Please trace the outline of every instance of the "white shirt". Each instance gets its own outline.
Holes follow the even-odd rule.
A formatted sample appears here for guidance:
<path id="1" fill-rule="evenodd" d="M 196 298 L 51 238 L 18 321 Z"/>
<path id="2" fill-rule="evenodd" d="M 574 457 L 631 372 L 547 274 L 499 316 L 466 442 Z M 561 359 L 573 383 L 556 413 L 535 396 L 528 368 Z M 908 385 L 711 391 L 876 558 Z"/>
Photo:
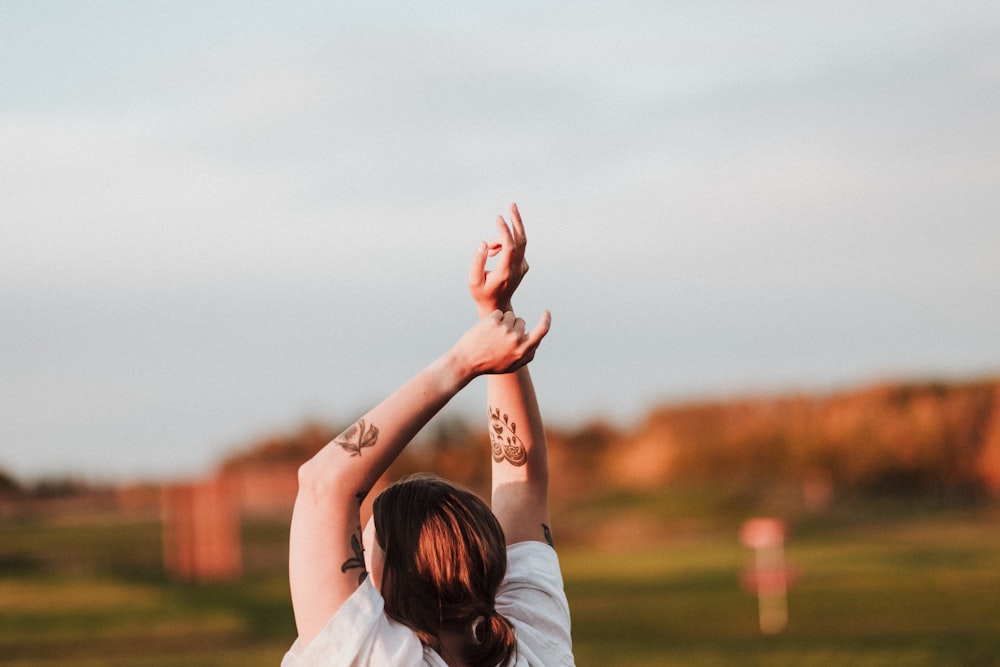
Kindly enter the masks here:
<path id="1" fill-rule="evenodd" d="M 507 549 L 508 569 L 497 595 L 496 607 L 514 626 L 517 639 L 517 667 L 574 666 L 570 632 L 570 615 L 556 552 L 545 543 L 529 541 L 512 545 Z M 448 667 L 442 658 L 433 650 L 423 645 L 411 629 L 386 616 L 383 598 L 367 578 L 344 603 L 314 640 L 303 649 L 297 639 L 282 660 L 281 667 Z"/>

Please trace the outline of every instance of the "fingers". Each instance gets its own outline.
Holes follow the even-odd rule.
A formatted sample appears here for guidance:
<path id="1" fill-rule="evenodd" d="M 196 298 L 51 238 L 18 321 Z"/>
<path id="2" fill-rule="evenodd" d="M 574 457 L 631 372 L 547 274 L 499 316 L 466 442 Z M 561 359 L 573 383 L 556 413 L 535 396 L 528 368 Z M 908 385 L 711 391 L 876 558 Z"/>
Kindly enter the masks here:
<path id="1" fill-rule="evenodd" d="M 511 252 L 514 246 L 514 241 L 509 228 L 506 222 L 502 216 L 497 216 L 497 226 L 500 233 L 499 237 L 501 246 L 500 249 L 506 249 L 508 252 L 503 253 L 497 263 L 497 270 L 501 271 L 505 273 L 509 271 Z"/>
<path id="2" fill-rule="evenodd" d="M 538 347 L 542 339 L 547 334 L 551 324 L 551 316 L 549 311 L 545 310 L 542 315 L 538 324 L 526 335 L 523 334 L 525 325 L 524 320 L 518 318 L 515 322 L 515 332 L 519 335 L 520 341 L 518 348 L 519 360 L 507 370 L 509 372 L 525 366 L 534 359 Z"/>
<path id="3" fill-rule="evenodd" d="M 551 314 L 549 310 L 544 310 L 538 323 L 527 335 L 526 342 L 532 347 L 536 347 L 549 331 L 551 324 Z"/>
<path id="4" fill-rule="evenodd" d="M 512 235 L 510 228 L 502 215 L 497 215 L 496 222 L 499 233 L 498 239 L 500 240 L 503 247 L 511 247 L 514 243 L 514 238 Z"/>
<path id="5" fill-rule="evenodd" d="M 499 268 L 507 269 L 513 259 L 519 256 L 523 259 L 523 255 L 526 244 L 526 236 L 521 218 L 516 204 L 511 204 L 510 213 L 513 229 L 513 233 L 503 216 L 497 216 L 496 221 L 499 235 L 487 242 L 486 247 L 487 256 L 492 257 L 500 253 L 504 250 L 508 250 L 509 257 L 501 258 Z M 527 272 L 527 265 L 522 260 L 522 273 Z"/>
<path id="6" fill-rule="evenodd" d="M 469 276 L 469 285 L 473 288 L 481 288 L 485 282 L 485 266 L 487 261 L 488 251 L 486 242 L 480 242 L 475 250 Z"/>
<path id="7" fill-rule="evenodd" d="M 530 332 L 526 333 L 526 323 L 524 319 L 518 317 L 511 311 L 503 312 L 497 309 L 488 317 L 498 325 L 507 330 L 517 333 L 522 342 L 527 343 L 529 347 L 537 345 L 548 332 L 551 325 L 551 314 L 549 310 L 544 310 L 538 323 Z"/>
<path id="8" fill-rule="evenodd" d="M 510 213 L 513 230 L 513 240 L 519 245 L 524 246 L 526 243 L 526 236 L 521 218 L 516 203 L 512 203 L 510 207 Z"/>
<path id="9" fill-rule="evenodd" d="M 526 244 L 526 240 L 523 223 L 516 204 L 510 204 L 510 226 L 502 214 L 496 217 L 498 236 L 477 245 L 469 272 L 468 283 L 470 291 L 482 314 L 488 307 L 510 308 L 511 297 L 528 271 L 528 264 L 524 257 Z M 487 270 L 487 265 L 492 257 L 497 257 L 495 265 Z"/>
<path id="10" fill-rule="evenodd" d="M 475 327 L 476 333 L 469 332 L 471 344 L 477 347 L 476 355 L 482 355 L 482 362 L 477 373 L 482 374 L 500 374 L 513 372 L 531 362 L 541 341 L 548 332 L 551 324 L 551 316 L 548 310 L 543 311 L 538 323 L 530 332 L 526 333 L 526 322 L 511 311 L 502 311 L 498 309 L 485 316 Z"/>

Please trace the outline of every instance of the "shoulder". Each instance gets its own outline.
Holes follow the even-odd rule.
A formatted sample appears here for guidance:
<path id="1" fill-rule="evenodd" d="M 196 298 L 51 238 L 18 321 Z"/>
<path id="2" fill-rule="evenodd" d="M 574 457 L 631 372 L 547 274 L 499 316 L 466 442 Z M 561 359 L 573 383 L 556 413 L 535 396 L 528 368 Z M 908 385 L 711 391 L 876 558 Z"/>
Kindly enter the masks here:
<path id="1" fill-rule="evenodd" d="M 519 542 L 508 547 L 508 572 L 497 594 L 497 610 L 511 621 L 517 634 L 519 655 L 526 660 L 526 664 L 553 665 L 573 665 L 570 629 L 570 614 L 557 554 L 553 548 L 541 542 Z"/>
<path id="2" fill-rule="evenodd" d="M 500 587 L 498 595 L 521 588 L 535 588 L 563 596 L 563 581 L 558 556 L 555 550 L 547 544 L 535 541 L 517 542 L 507 548 L 508 566 L 506 575 Z"/>
<path id="3" fill-rule="evenodd" d="M 404 667 L 445 666 L 434 651 L 426 651 L 413 631 L 387 617 L 384 612 L 384 602 L 379 592 L 366 580 L 330 619 L 318 636 L 307 647 L 300 646 L 297 639 L 282 661 L 281 667 L 315 667 L 338 664 L 365 665 L 398 665 Z"/>

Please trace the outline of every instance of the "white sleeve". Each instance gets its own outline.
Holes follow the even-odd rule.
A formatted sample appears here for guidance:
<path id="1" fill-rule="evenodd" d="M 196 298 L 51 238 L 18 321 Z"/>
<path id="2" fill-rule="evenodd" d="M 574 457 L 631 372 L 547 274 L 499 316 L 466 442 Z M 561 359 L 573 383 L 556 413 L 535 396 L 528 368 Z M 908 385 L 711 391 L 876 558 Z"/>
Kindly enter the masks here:
<path id="1" fill-rule="evenodd" d="M 281 667 L 351 667 L 397 665 L 404 667 L 413 667 L 424 664 L 424 650 L 417 636 L 408 628 L 388 618 L 384 613 L 384 599 L 367 579 L 344 603 L 314 640 L 303 648 L 297 639 L 282 660 Z"/>
<path id="2" fill-rule="evenodd" d="M 554 549 L 542 542 L 526 541 L 511 545 L 508 549 L 508 570 L 497 596 L 497 610 L 513 623 L 518 641 L 518 665 L 545 666 L 565 666 L 574 664 L 570 627 L 570 615 L 557 555 Z"/>

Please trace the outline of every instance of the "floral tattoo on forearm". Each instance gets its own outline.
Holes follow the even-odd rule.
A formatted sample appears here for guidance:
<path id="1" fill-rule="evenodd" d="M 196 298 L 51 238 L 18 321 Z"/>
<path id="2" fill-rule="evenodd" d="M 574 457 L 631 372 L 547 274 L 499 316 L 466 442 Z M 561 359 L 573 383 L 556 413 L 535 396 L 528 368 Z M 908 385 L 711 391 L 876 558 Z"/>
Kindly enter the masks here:
<path id="1" fill-rule="evenodd" d="M 362 449 L 374 446 L 376 444 L 379 432 L 377 427 L 373 424 L 366 425 L 364 419 L 361 419 L 335 438 L 333 442 L 349 453 L 353 456 L 361 456 Z"/>
<path id="2" fill-rule="evenodd" d="M 362 532 L 359 525 L 356 534 L 352 534 L 351 539 L 351 548 L 354 555 L 342 564 L 341 569 L 344 574 L 350 570 L 357 569 L 361 570 L 358 580 L 359 585 L 364 582 L 368 575 L 366 568 L 364 557 L 364 550 L 362 542 Z"/>
<path id="3" fill-rule="evenodd" d="M 509 420 L 508 414 L 502 413 L 500 409 L 489 406 L 489 432 L 493 459 L 499 463 L 505 460 L 514 466 L 523 466 L 527 460 L 527 453 L 525 445 L 516 432 L 516 423 Z"/>

